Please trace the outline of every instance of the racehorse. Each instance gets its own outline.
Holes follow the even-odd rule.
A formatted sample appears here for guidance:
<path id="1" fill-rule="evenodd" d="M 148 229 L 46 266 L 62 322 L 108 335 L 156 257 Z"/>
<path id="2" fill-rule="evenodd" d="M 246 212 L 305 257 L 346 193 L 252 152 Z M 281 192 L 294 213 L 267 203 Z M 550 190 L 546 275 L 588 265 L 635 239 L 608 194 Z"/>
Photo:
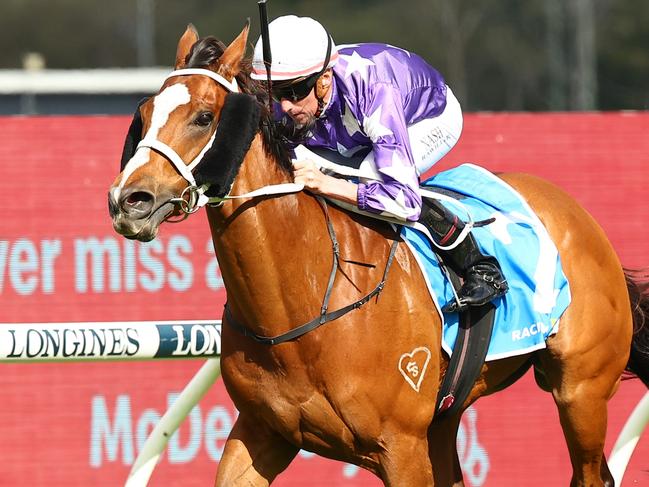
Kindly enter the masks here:
<path id="1" fill-rule="evenodd" d="M 140 105 L 128 134 L 122 171 L 109 190 L 109 208 L 115 230 L 127 238 L 147 241 L 155 238 L 162 221 L 195 211 L 200 195 L 195 188 L 207 180 L 211 185 L 205 194 L 219 201 L 206 209 L 228 300 L 222 330 L 222 375 L 227 390 L 240 414 L 227 441 L 216 477 L 216 486 L 266 486 L 287 467 L 301 448 L 373 471 L 387 486 L 464 486 L 456 448 L 456 437 L 461 413 L 435 420 L 435 399 L 449 360 L 441 351 L 441 320 L 414 257 L 391 225 L 332 206 L 303 191 L 285 194 L 245 195 L 259 188 L 293 182 L 290 159 L 271 129 L 262 87 L 249 79 L 250 62 L 245 56 L 248 25 L 228 47 L 211 37 L 200 39 L 191 25 L 178 42 L 175 69 L 157 94 Z M 559 331 L 547 339 L 547 347 L 529 354 L 486 363 L 463 408 L 483 396 L 506 388 L 532 366 L 538 386 L 553 394 L 573 467 L 571 486 L 613 486 L 603 451 L 607 420 L 607 402 L 618 388 L 624 369 L 633 371 L 649 386 L 649 298 L 643 277 L 626 273 L 602 229 L 572 197 L 546 181 L 525 174 L 501 174 L 501 178 L 520 193 L 545 225 L 559 252 L 573 299 L 562 317 Z M 347 314 L 298 337 L 275 341 L 261 337 L 277 337 L 333 309 L 343 308 L 360 300 Z M 420 350 L 431 351 L 417 388 L 406 382 L 399 360 Z"/>

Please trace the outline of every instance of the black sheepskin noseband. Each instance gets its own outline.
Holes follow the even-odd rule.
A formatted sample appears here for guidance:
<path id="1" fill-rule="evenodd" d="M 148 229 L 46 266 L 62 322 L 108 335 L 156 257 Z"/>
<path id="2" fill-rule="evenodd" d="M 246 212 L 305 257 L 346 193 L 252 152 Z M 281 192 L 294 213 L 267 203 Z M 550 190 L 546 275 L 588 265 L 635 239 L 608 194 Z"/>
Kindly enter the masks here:
<path id="1" fill-rule="evenodd" d="M 254 96 L 238 93 L 229 93 L 226 97 L 217 128 L 214 142 L 194 171 L 194 176 L 198 185 L 209 184 L 209 188 L 205 194 L 209 197 L 222 197 L 228 194 L 245 156 L 259 128 L 259 123 L 261 115 L 261 108 Z"/>
<path id="2" fill-rule="evenodd" d="M 205 194 L 210 197 L 223 197 L 229 192 L 245 156 L 259 128 L 259 123 L 261 115 L 261 107 L 253 96 L 240 93 L 228 93 L 219 120 L 214 141 L 193 172 L 198 186 L 206 184 L 210 186 Z M 143 125 L 139 107 L 147 100 L 141 101 L 134 115 L 125 140 L 121 161 L 121 172 L 136 152 L 138 144 L 142 139 L 142 131 Z"/>

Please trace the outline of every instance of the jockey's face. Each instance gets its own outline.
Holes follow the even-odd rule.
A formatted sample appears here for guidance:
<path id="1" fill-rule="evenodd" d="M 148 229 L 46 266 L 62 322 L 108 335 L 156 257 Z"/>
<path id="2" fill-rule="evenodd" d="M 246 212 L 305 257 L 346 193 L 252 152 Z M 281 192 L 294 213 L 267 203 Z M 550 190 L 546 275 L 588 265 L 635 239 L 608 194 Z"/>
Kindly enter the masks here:
<path id="1" fill-rule="evenodd" d="M 318 101 L 316 95 L 316 89 L 326 104 L 331 96 L 331 70 L 328 70 L 316 80 L 307 78 L 287 85 L 280 85 L 276 91 L 274 88 L 274 96 L 280 104 L 282 111 L 290 116 L 298 127 L 307 125 L 313 120 L 318 108 Z"/>
<path id="2" fill-rule="evenodd" d="M 281 99 L 280 103 L 282 111 L 290 116 L 298 127 L 306 125 L 314 118 L 317 107 L 317 100 L 312 89 L 311 93 L 301 100 L 296 101 L 292 101 L 286 98 Z"/>

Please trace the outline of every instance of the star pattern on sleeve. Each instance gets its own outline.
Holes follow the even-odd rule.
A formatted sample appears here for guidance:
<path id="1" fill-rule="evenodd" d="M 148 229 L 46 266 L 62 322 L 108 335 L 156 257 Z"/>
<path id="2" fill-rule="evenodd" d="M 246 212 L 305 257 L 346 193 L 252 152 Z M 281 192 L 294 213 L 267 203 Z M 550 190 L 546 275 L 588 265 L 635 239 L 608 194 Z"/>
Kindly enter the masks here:
<path id="1" fill-rule="evenodd" d="M 418 179 L 415 167 L 406 163 L 399 153 L 396 149 L 393 153 L 391 165 L 380 169 L 381 173 L 386 175 L 404 185 L 417 187 L 418 183 Z"/>
<path id="2" fill-rule="evenodd" d="M 369 59 L 363 58 L 355 51 L 350 55 L 341 55 L 340 57 L 348 63 L 345 69 L 345 79 L 349 78 L 353 73 L 358 72 L 362 76 L 367 75 L 367 66 L 373 66 L 376 64 Z"/>
<path id="3" fill-rule="evenodd" d="M 382 136 L 390 135 L 394 135 L 391 129 L 381 124 L 381 120 L 382 106 L 379 106 L 370 116 L 366 117 L 363 123 L 363 127 L 366 134 L 375 144 Z"/>
<path id="4" fill-rule="evenodd" d="M 351 136 L 356 133 L 361 131 L 360 126 L 357 120 L 349 107 L 345 107 L 345 112 L 342 121 L 344 127 L 348 134 Z"/>
<path id="5" fill-rule="evenodd" d="M 411 217 L 416 215 L 420 210 L 417 208 L 409 208 L 407 205 L 405 195 L 403 190 L 399 190 L 396 196 L 392 198 L 380 195 L 376 195 L 376 199 L 380 202 L 384 210 L 381 214 L 400 218 L 407 220 Z"/>

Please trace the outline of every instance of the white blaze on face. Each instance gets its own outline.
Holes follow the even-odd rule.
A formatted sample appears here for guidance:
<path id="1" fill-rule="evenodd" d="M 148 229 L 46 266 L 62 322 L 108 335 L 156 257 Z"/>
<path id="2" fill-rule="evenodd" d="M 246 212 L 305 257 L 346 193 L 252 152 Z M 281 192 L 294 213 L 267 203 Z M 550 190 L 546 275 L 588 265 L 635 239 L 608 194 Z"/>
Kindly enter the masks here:
<path id="1" fill-rule="evenodd" d="M 151 121 L 151 125 L 144 138 L 149 139 L 156 139 L 160 130 L 167 122 L 171 113 L 178 107 L 188 103 L 191 99 L 189 91 L 186 85 L 182 83 L 177 83 L 166 88 L 159 94 L 155 97 L 153 102 L 154 106 Z M 122 177 L 118 186 L 113 189 L 114 200 L 119 202 L 119 197 L 122 189 L 125 185 L 131 175 L 139 168 L 149 162 L 151 149 L 147 148 L 140 148 L 126 165 L 122 173 Z"/>

